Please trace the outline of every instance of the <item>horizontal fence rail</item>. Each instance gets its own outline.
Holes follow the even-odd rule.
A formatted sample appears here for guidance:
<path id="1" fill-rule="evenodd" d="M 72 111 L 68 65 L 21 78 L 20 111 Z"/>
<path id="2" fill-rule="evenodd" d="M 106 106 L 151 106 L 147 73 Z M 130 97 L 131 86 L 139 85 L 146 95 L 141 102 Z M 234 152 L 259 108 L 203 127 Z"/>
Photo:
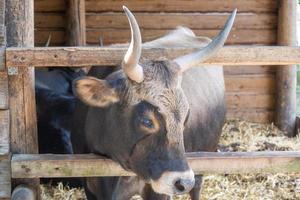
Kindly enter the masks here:
<path id="1" fill-rule="evenodd" d="M 120 64 L 127 48 L 115 47 L 38 47 L 34 48 L 6 48 L 6 63 L 7 67 L 21 67 L 32 66 L 39 67 L 58 66 L 68 67 L 91 66 L 95 65 L 104 66 L 112 66 Z M 288 65 L 300 63 L 300 47 L 276 46 L 225 46 L 214 56 L 203 63 L 199 64 L 212 65 Z M 196 49 L 186 48 L 166 48 L 162 49 L 143 49 L 142 53 L 144 58 L 158 60 L 165 58 L 172 59 L 185 54 L 196 51 Z"/>
<path id="2" fill-rule="evenodd" d="M 125 170 L 118 164 L 111 160 L 93 154 L 67 155 L 41 154 L 16 154 L 12 156 L 11 166 L 13 178 L 30 178 L 53 177 L 83 177 L 106 176 L 133 176 L 136 174 Z M 267 172 L 274 173 L 278 172 L 282 173 L 289 172 L 300 172 L 300 152 L 224 152 L 220 153 L 210 152 L 199 152 L 195 153 L 187 153 L 188 162 L 196 174 L 219 173 L 219 174 L 242 173 L 256 173 Z"/>

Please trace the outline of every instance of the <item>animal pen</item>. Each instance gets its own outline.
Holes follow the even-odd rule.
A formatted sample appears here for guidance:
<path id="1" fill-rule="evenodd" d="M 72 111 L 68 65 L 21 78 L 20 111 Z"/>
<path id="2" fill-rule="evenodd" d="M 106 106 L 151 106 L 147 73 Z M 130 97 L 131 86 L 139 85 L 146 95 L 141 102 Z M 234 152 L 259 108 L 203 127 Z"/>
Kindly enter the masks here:
<path id="1" fill-rule="evenodd" d="M 38 195 L 39 178 L 48 177 L 134 176 L 134 174 L 124 170 L 117 164 L 110 160 L 94 155 L 46 155 L 38 154 L 34 84 L 34 67 L 65 67 L 110 66 L 117 65 L 127 49 L 114 47 L 33 47 L 45 43 L 50 32 L 52 36 L 52 45 L 80 46 L 97 44 L 100 34 L 103 38 L 104 44 L 125 42 L 129 35 L 126 18 L 120 12 L 123 3 L 134 11 L 141 25 L 143 38 L 151 39 L 178 25 L 185 25 L 196 30 L 196 34 L 213 37 L 233 8 L 237 8 L 239 13 L 228 43 L 240 45 L 225 46 L 215 56 L 203 63 L 209 65 L 225 65 L 225 79 L 227 92 L 228 118 L 240 118 L 251 121 L 262 122 L 273 122 L 290 136 L 294 136 L 297 129 L 296 106 L 296 64 L 300 62 L 300 48 L 296 46 L 296 24 L 297 0 L 271 0 L 227 1 L 221 0 L 163 1 L 138 1 L 68 0 L 67 4 L 62 0 L 0 0 L 0 70 L 0 122 L 1 126 L 0 137 L 0 199 L 11 199 L 12 188 L 28 188 L 27 195 Z M 203 173 L 219 173 L 270 172 L 300 172 L 300 152 L 266 152 L 244 153 L 210 153 L 198 152 L 187 154 L 189 163 L 196 174 Z M 162 57 L 173 58 L 194 50 L 186 48 L 174 49 L 143 49 L 143 56 L 152 59 Z M 68 17 L 67 23 L 64 19 L 65 10 Z M 17 199 L 19 194 L 15 193 L 12 199 Z"/>

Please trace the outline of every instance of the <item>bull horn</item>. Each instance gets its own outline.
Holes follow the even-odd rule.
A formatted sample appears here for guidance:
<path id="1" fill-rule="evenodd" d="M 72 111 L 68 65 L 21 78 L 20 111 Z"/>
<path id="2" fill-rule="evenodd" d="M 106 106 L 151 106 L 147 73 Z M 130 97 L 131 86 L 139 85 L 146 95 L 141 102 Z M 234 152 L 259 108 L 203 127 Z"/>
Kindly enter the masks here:
<path id="1" fill-rule="evenodd" d="M 228 36 L 233 24 L 236 15 L 237 9 L 235 9 L 230 16 L 227 21 L 223 29 L 219 34 L 218 36 L 214 38 L 212 42 L 209 43 L 206 47 L 199 51 L 186 55 L 180 57 L 173 60 L 174 61 L 181 67 L 180 71 L 183 72 L 190 68 L 198 65 L 212 56 L 221 48 L 222 48 Z"/>
<path id="2" fill-rule="evenodd" d="M 129 78 L 130 79 L 138 83 L 142 82 L 144 78 L 143 69 L 138 63 L 140 58 L 141 54 L 142 43 L 140 30 L 136 20 L 134 16 L 126 6 L 123 6 L 124 11 L 128 19 L 130 25 L 131 31 L 131 42 L 122 62 L 122 68 L 124 72 Z"/>
<path id="3" fill-rule="evenodd" d="M 51 36 L 52 38 L 51 32 L 48 37 L 47 41 L 45 45 L 45 47 L 49 47 L 51 40 Z"/>

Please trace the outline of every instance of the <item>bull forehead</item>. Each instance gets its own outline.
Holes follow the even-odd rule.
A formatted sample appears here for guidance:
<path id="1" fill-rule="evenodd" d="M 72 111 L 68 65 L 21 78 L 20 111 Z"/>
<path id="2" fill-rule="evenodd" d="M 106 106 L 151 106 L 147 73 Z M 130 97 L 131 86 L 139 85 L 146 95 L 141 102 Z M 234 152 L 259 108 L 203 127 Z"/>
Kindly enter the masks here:
<path id="1" fill-rule="evenodd" d="M 188 111 L 189 106 L 185 96 L 181 88 L 177 87 L 179 88 L 170 89 L 162 91 L 160 94 L 149 97 L 148 96 L 149 100 L 148 101 L 157 106 L 162 114 L 163 116 L 164 114 L 166 118 L 171 118 L 175 122 L 180 123 L 178 122 L 184 121 L 184 118 Z"/>
<path id="2" fill-rule="evenodd" d="M 189 105 L 187 100 L 181 88 L 172 88 L 174 89 L 169 89 L 163 90 L 158 94 L 151 96 L 147 96 L 146 95 L 145 100 L 158 107 L 159 112 L 163 117 L 165 121 L 167 133 L 167 137 L 170 143 L 177 143 L 182 139 L 182 135 L 184 128 L 184 122 L 189 109 Z"/>
<path id="3" fill-rule="evenodd" d="M 178 141 L 178 133 L 183 133 L 183 124 L 189 109 L 189 105 L 187 100 L 181 87 L 181 81 L 182 77 L 179 73 L 179 66 L 175 63 L 168 61 L 149 61 L 142 64 L 144 72 L 144 81 L 138 84 L 133 82 L 129 85 L 130 96 L 128 104 L 134 105 L 142 101 L 146 101 L 157 107 L 159 112 L 163 117 L 166 124 L 167 134 L 169 141 Z"/>
<path id="4" fill-rule="evenodd" d="M 181 121 L 181 116 L 187 113 L 188 108 L 188 104 L 185 96 L 183 91 L 181 87 L 181 81 L 182 77 L 179 73 L 179 67 L 175 62 L 167 61 L 149 61 L 143 64 L 144 74 L 144 80 L 142 83 L 133 85 L 132 87 L 133 91 L 133 95 L 136 96 L 138 101 L 145 100 L 158 107 L 160 111 L 163 115 L 173 115 L 177 121 Z"/>
<path id="5" fill-rule="evenodd" d="M 170 143 L 174 142 L 179 143 L 177 142 L 183 138 L 177 136 L 182 133 L 184 128 L 184 122 L 189 109 L 189 104 L 180 85 L 176 85 L 175 87 L 167 87 L 160 84 L 143 84 L 140 89 L 135 90 L 133 96 L 139 97 L 134 101 L 137 103 L 141 101 L 146 101 L 157 107 L 159 112 L 163 117 L 165 121 L 167 132 L 167 136 Z"/>

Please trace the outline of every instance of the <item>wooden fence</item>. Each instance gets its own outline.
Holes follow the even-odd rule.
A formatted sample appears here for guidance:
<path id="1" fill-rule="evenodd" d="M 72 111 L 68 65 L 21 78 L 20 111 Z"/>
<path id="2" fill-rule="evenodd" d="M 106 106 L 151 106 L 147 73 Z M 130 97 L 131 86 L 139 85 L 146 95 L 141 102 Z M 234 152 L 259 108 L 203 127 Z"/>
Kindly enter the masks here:
<path id="1" fill-rule="evenodd" d="M 25 191 L 36 191 L 32 193 L 37 199 L 39 178 L 44 177 L 67 177 L 90 176 L 114 176 L 135 175 L 130 172 L 125 171 L 117 164 L 110 160 L 93 155 L 39 155 L 37 148 L 37 137 L 35 111 L 35 102 L 33 76 L 33 67 L 56 66 L 74 67 L 78 66 L 95 65 L 101 66 L 118 64 L 125 53 L 123 48 L 76 48 L 72 47 L 50 48 L 33 48 L 33 0 L 8 0 L 0 2 L 0 115 L 0 199 L 19 199 L 16 190 L 11 197 L 11 187 L 22 184 L 24 188 L 29 188 Z M 189 163 L 196 173 L 232 173 L 255 172 L 300 172 L 300 152 L 258 152 L 254 153 L 187 153 Z M 280 86 L 284 89 L 287 85 L 289 90 L 294 89 L 292 83 L 295 79 L 293 72 L 294 67 L 289 65 L 300 63 L 300 47 L 276 46 L 225 46 L 217 55 L 208 60 L 203 64 L 249 65 L 282 65 L 281 71 L 284 76 L 279 79 L 284 83 L 291 84 Z M 195 49 L 143 49 L 143 55 L 154 60 L 158 54 L 170 58 L 190 52 Z M 296 1 L 292 0 L 281 0 L 280 10 L 284 19 L 294 13 Z M 283 92 L 286 98 L 281 101 L 283 111 L 280 119 L 284 122 L 292 108 L 288 104 L 295 98 Z M 281 45 L 292 45 L 291 41 L 283 39 Z M 111 9 L 116 9 L 112 1 Z M 8 14 L 4 16 L 5 7 Z M 250 3 L 259 1 L 246 1 Z M 267 9 L 269 5 L 261 9 Z M 283 106 L 288 106 L 285 110 Z M 145 8 L 148 6 L 140 5 Z"/>

